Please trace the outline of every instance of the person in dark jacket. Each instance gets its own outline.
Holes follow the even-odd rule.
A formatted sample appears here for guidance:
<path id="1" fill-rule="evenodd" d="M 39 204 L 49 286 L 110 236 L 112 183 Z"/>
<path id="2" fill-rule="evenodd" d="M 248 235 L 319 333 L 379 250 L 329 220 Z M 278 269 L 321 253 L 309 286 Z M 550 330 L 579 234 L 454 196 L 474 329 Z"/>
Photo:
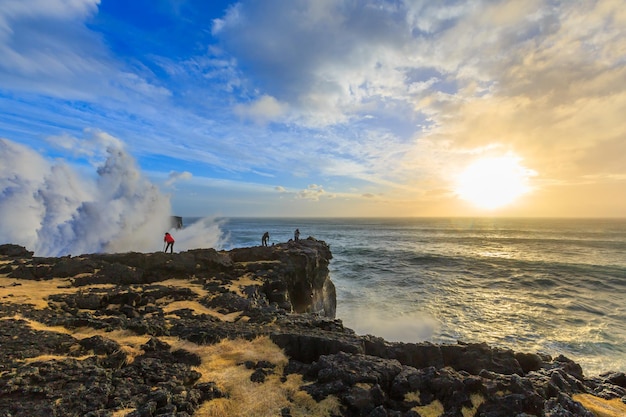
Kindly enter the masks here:
<path id="1" fill-rule="evenodd" d="M 263 235 L 262 238 L 262 246 L 268 246 L 269 236 L 270 238 L 269 232 L 266 231 Z"/>
<path id="2" fill-rule="evenodd" d="M 173 248 L 175 241 L 173 237 L 167 232 L 166 231 L 164 238 L 164 242 L 166 242 L 166 244 L 164 252 L 167 252 L 168 248 L 170 249 L 170 253 L 173 253 Z"/>

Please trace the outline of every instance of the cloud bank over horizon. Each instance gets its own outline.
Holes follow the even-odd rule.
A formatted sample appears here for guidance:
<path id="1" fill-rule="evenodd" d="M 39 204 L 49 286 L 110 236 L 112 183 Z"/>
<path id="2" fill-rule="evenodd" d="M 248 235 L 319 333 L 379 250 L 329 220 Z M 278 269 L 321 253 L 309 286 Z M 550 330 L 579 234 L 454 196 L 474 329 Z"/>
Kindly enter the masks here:
<path id="1" fill-rule="evenodd" d="M 49 143 L 77 137 L 71 147 L 78 148 L 92 130 L 124 139 L 129 152 L 163 191 L 171 194 L 175 213 L 187 215 L 402 215 L 622 216 L 626 209 L 626 125 L 621 121 L 626 110 L 626 15 L 621 0 L 544 1 L 348 1 L 282 0 L 217 2 L 137 0 L 130 6 L 118 0 L 30 0 L 10 3 L 0 10 L 0 50 L 5 58 L 0 65 L 0 137 L 39 149 L 51 158 L 63 155 Z M 496 210 L 482 211 L 463 202 L 453 189 L 459 175 L 478 159 L 511 155 L 526 169 L 537 174 L 530 180 L 532 191 L 512 205 Z"/>

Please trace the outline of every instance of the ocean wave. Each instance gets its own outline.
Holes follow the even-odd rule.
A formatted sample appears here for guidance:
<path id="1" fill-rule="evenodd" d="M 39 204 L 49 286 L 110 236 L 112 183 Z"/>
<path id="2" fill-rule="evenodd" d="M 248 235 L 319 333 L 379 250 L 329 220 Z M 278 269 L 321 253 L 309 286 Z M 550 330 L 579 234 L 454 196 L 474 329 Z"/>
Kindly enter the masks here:
<path id="1" fill-rule="evenodd" d="M 603 361 L 617 370 L 626 370 L 626 354 L 616 346 L 626 345 L 626 310 L 619 295 L 626 291 L 626 220 L 597 221 L 532 219 L 517 220 L 425 219 L 344 219 L 333 221 L 321 219 L 307 221 L 290 219 L 274 222 L 270 219 L 225 225 L 236 245 L 238 236 L 261 236 L 260 231 L 266 229 L 280 238 L 289 238 L 293 225 L 304 224 L 300 230 L 330 243 L 334 259 L 330 263 L 331 276 L 337 288 L 337 315 L 349 327 L 360 333 L 372 333 L 384 337 L 386 327 L 392 340 L 411 341 L 419 337 L 435 343 L 483 342 L 520 351 L 539 351 L 551 354 L 565 354 L 580 363 L 585 371 L 593 373 Z"/>

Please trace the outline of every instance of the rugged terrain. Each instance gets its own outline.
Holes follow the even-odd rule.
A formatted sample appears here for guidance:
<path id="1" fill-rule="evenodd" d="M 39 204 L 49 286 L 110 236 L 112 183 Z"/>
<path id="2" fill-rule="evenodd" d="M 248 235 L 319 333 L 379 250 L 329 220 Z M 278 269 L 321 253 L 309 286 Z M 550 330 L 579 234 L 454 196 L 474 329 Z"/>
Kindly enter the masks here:
<path id="1" fill-rule="evenodd" d="M 374 336 L 359 336 L 335 319 L 336 293 L 327 269 L 332 255 L 326 243 L 311 238 L 277 245 L 220 251 L 201 249 L 174 254 L 156 253 L 93 254 L 58 258 L 35 257 L 24 247 L 0 244 L 0 416 L 326 416 L 417 417 L 448 416 L 523 417 L 536 416 L 565 417 L 626 416 L 626 375 L 611 371 L 599 377 L 586 378 L 581 367 L 567 358 L 517 352 L 476 344 L 435 345 L 428 343 L 391 343 Z"/>

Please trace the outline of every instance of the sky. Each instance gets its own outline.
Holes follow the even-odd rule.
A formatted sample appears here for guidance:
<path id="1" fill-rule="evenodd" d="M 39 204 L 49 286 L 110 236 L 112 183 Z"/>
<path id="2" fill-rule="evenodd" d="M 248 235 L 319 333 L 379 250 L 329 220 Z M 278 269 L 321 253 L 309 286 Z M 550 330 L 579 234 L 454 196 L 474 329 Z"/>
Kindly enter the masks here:
<path id="1" fill-rule="evenodd" d="M 77 211 L 42 209 L 44 202 L 81 208 L 81 227 L 103 219 L 101 212 L 143 210 L 185 216 L 285 216 L 290 217 L 403 216 L 625 217 L 626 209 L 626 11 L 624 0 L 504 0 L 500 1 L 358 0 L 245 0 L 239 1 L 165 0 L 0 0 L 0 197 L 0 212 L 32 210 L 31 219 L 56 217 L 57 226 Z"/>

